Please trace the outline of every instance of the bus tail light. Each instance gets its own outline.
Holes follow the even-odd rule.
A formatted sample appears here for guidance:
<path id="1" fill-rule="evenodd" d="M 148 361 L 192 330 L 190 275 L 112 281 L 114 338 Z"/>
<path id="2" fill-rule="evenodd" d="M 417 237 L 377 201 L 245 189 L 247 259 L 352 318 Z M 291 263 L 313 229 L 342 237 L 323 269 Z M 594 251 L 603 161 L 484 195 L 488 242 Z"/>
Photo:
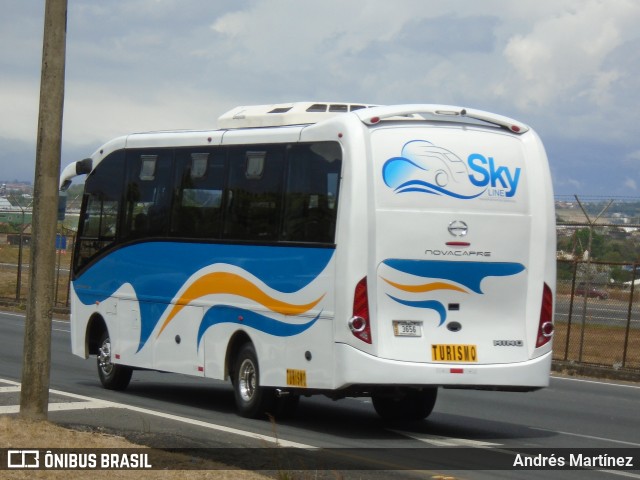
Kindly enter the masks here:
<path id="1" fill-rule="evenodd" d="M 366 276 L 363 279 L 359 281 L 355 288 L 353 308 L 353 315 L 348 323 L 350 329 L 354 336 L 367 343 L 372 344 L 370 323 L 367 285 Z"/>
<path id="2" fill-rule="evenodd" d="M 539 348 L 549 342 L 553 336 L 554 331 L 553 316 L 553 295 L 549 286 L 545 282 L 543 290 L 541 310 L 536 343 L 536 348 Z"/>

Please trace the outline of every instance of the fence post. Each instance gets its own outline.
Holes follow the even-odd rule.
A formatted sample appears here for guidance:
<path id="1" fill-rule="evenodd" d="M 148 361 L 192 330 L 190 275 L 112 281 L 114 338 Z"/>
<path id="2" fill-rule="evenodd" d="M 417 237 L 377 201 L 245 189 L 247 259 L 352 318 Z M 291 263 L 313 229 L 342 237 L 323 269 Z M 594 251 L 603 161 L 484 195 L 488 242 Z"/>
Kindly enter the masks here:
<path id="1" fill-rule="evenodd" d="M 573 269 L 571 289 L 570 301 L 567 324 L 566 340 L 565 345 L 564 361 L 568 361 L 568 353 L 569 349 L 573 309 L 574 299 L 575 285 L 577 273 L 577 268 L 578 262 L 574 258 L 573 263 Z"/>
<path id="2" fill-rule="evenodd" d="M 638 266 L 638 264 L 634 262 L 633 267 L 631 284 L 630 285 L 630 294 L 628 308 L 627 325 L 626 325 L 624 345 L 623 351 L 622 366 L 623 369 L 626 365 L 627 353 L 628 349 L 628 345 L 630 333 L 631 321 L 633 306 L 634 295 L 634 291 L 636 276 L 636 269 Z"/>
<path id="3" fill-rule="evenodd" d="M 71 242 L 67 245 L 71 256 L 69 264 L 69 268 L 67 280 L 66 292 L 66 296 L 65 307 L 70 308 L 70 288 L 72 276 L 73 262 L 73 253 L 75 249 L 76 233 L 71 236 Z"/>
<path id="4" fill-rule="evenodd" d="M 60 279 L 61 261 L 61 249 L 57 249 L 57 253 L 56 251 L 57 256 L 56 275 L 55 288 L 54 301 L 54 305 L 58 305 L 59 283 Z M 57 247 L 59 246 L 61 245 L 57 245 Z"/>
<path id="5" fill-rule="evenodd" d="M 16 303 L 20 304 L 20 294 L 21 294 L 20 290 L 22 283 L 22 230 L 20 230 L 20 235 L 18 238 L 18 265 L 16 277 Z"/>
<path id="6" fill-rule="evenodd" d="M 21 284 L 22 270 L 23 248 L 23 240 L 24 242 L 23 231 L 24 225 L 22 225 L 19 237 L 19 244 L 18 259 L 16 283 L 16 303 L 20 305 L 21 299 Z"/>

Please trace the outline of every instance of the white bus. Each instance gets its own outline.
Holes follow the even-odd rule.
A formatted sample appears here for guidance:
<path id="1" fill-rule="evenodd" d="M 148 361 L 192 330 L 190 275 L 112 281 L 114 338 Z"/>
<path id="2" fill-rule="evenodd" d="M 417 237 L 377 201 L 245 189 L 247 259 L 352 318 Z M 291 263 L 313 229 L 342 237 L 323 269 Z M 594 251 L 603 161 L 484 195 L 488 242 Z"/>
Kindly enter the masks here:
<path id="1" fill-rule="evenodd" d="M 548 386 L 552 349 L 555 278 L 555 222 L 552 187 L 546 154 L 538 136 L 527 125 L 490 113 L 457 107 L 423 104 L 391 106 L 315 103 L 238 107 L 219 118 L 218 130 L 134 134 L 112 140 L 88 158 L 71 164 L 62 172 L 61 189 L 65 189 L 76 175 L 87 174 L 73 262 L 71 297 L 71 337 L 73 353 L 84 358 L 96 354 L 100 381 L 108 389 L 125 389 L 135 369 L 149 369 L 231 381 L 239 414 L 251 417 L 292 412 L 301 396 L 323 394 L 333 398 L 369 395 L 378 414 L 387 419 L 423 419 L 433 411 L 438 387 L 529 391 Z"/>

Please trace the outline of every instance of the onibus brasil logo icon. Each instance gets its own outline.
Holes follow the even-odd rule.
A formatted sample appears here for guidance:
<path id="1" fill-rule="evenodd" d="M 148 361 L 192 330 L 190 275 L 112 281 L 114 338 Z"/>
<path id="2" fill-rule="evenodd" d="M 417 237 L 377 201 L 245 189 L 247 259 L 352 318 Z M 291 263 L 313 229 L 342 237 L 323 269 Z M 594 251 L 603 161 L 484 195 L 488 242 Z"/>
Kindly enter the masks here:
<path id="1" fill-rule="evenodd" d="M 400 156 L 388 159 L 383 166 L 382 174 L 385 184 L 397 193 L 417 192 L 451 197 L 466 200 L 479 197 L 484 194 L 491 197 L 513 198 L 516 194 L 521 174 L 521 168 L 510 168 L 500 165 L 493 157 L 475 153 L 469 155 L 466 162 L 450 151 L 424 140 L 413 140 L 403 146 Z"/>

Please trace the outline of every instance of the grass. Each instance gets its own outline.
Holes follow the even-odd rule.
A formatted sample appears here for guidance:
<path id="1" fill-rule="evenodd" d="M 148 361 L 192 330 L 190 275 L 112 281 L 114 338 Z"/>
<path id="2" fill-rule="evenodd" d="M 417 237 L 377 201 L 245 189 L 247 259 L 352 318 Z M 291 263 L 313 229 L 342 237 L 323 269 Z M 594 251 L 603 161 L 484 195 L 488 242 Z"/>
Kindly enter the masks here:
<path id="1" fill-rule="evenodd" d="M 17 269 L 19 254 L 19 246 L 9 245 L 0 245 L 0 300 L 15 301 L 17 292 Z M 67 253 L 59 253 L 56 258 L 57 262 L 56 267 L 56 278 L 58 283 L 55 297 L 56 301 L 56 306 L 65 306 L 67 301 L 67 294 L 69 278 L 69 270 L 71 258 L 71 252 L 67 250 Z M 29 289 L 29 270 L 28 266 L 30 259 L 30 247 L 24 247 L 22 254 L 22 270 L 20 288 L 20 301 L 25 302 Z"/>
<path id="2" fill-rule="evenodd" d="M 154 458 L 159 458 L 175 467 L 170 470 L 137 470 L 133 471 L 117 470 L 87 470 L 66 471 L 28 470 L 2 471 L 2 479 L 28 480 L 35 479 L 71 480 L 88 478 L 116 480 L 123 479 L 149 480 L 156 479 L 182 479 L 187 477 L 194 480 L 205 479 L 225 480 L 230 479 L 253 480 L 263 480 L 270 478 L 255 472 L 236 470 L 224 470 L 225 465 L 203 461 L 201 470 L 189 470 L 195 460 L 185 455 L 155 450 Z M 70 430 L 48 422 L 33 422 L 10 416 L 0 416 L 0 448 L 25 449 L 67 448 L 72 449 L 133 449 L 137 452 L 147 448 L 136 445 L 119 436 Z"/>
<path id="3" fill-rule="evenodd" d="M 568 324 L 557 322 L 555 326 L 554 343 L 554 360 L 566 360 L 595 365 L 610 366 L 617 368 L 640 369 L 640 329 L 630 329 L 627 341 L 626 358 L 625 354 L 625 346 L 626 328 L 586 323 L 583 336 L 580 322 L 573 323 L 570 332 L 569 344 L 567 349 L 567 340 Z M 584 335 L 584 340 L 582 351 L 582 356 L 580 359 L 580 341 Z"/>

